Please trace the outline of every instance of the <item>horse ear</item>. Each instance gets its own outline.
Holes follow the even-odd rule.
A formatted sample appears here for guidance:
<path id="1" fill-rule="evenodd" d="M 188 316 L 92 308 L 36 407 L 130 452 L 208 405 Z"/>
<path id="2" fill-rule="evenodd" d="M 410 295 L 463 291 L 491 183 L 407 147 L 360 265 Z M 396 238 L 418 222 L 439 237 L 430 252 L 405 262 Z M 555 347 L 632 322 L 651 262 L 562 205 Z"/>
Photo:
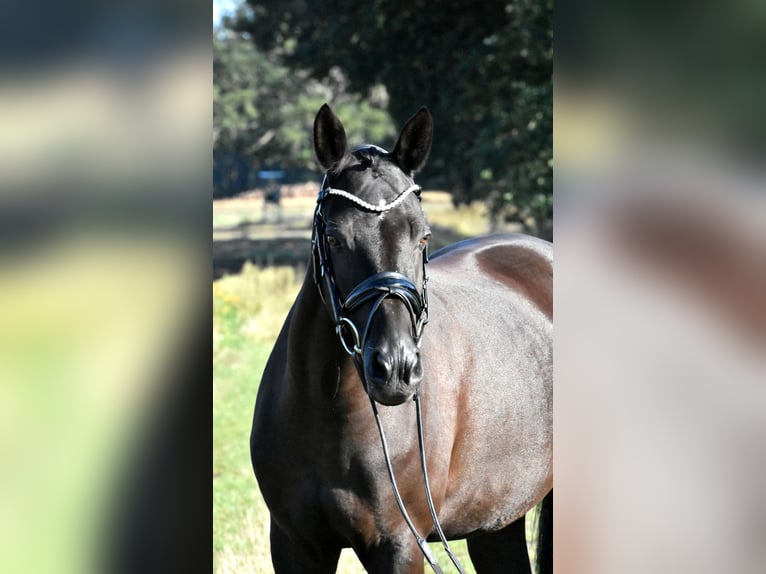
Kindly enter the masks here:
<path id="1" fill-rule="evenodd" d="M 345 131 L 341 122 L 325 102 L 319 110 L 315 118 L 313 135 L 314 141 L 314 150 L 319 163 L 325 170 L 329 169 L 343 157 L 346 151 L 346 147 L 347 143 Z"/>
<path id="2" fill-rule="evenodd" d="M 422 168 L 428 157 L 431 147 L 433 131 L 433 122 L 431 114 L 426 107 L 421 107 L 418 112 L 407 121 L 402 130 L 392 153 L 393 157 L 403 171 L 410 174 Z"/>

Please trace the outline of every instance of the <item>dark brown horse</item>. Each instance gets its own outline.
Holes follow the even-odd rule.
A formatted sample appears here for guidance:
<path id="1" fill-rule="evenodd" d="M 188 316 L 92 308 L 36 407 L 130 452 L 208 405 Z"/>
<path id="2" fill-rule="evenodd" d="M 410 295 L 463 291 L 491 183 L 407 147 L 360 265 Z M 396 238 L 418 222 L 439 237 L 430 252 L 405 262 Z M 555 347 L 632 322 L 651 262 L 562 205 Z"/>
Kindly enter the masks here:
<path id="1" fill-rule="evenodd" d="M 252 460 L 259 486 L 271 514 L 271 555 L 276 572 L 335 572 L 341 548 L 352 547 L 368 572 L 423 573 L 424 559 L 395 502 L 369 398 L 377 402 L 401 495 L 416 529 L 431 540 L 436 538 L 420 472 L 416 419 L 411 399 L 417 396 L 422 407 L 428 473 L 438 518 L 448 539 L 465 538 L 477 572 L 531 572 L 524 531 L 524 515 L 542 500 L 538 568 L 551 573 L 552 429 L 552 244 L 522 235 L 491 236 L 464 241 L 439 251 L 425 266 L 429 229 L 411 176 L 427 159 L 432 137 L 432 118 L 424 107 L 406 123 L 391 154 L 373 145 L 347 150 L 344 127 L 326 104 L 317 115 L 314 127 L 315 152 L 326 173 L 315 218 L 313 262 L 270 356 L 257 396 L 251 440 Z"/>

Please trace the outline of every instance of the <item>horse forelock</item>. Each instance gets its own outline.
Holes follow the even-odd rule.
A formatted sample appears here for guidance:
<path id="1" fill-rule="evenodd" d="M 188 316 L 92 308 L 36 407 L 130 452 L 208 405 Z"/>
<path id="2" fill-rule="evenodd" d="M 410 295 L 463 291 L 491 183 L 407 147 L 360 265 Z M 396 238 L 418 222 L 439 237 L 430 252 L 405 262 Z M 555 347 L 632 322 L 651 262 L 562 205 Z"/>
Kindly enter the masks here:
<path id="1" fill-rule="evenodd" d="M 377 205 L 381 201 L 389 202 L 410 185 L 412 182 L 401 169 L 392 159 L 390 154 L 384 149 L 370 144 L 364 144 L 356 147 L 349 151 L 328 171 L 328 175 L 332 178 L 329 182 L 330 186 L 346 191 L 366 201 Z"/>
<path id="2" fill-rule="evenodd" d="M 381 147 L 370 144 L 363 144 L 353 148 L 342 157 L 328 172 L 332 175 L 339 175 L 350 168 L 358 166 L 362 168 L 377 168 L 379 159 L 389 157 L 388 152 Z"/>

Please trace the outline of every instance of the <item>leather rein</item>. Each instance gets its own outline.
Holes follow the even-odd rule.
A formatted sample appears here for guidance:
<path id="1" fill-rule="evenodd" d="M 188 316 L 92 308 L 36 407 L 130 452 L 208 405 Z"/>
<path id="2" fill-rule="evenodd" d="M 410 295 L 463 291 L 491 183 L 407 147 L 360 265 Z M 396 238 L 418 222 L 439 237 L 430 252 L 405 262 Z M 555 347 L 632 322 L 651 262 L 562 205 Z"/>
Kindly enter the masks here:
<path id="1" fill-rule="evenodd" d="M 422 295 L 411 281 L 401 273 L 388 271 L 377 273 L 363 280 L 353 288 L 344 301 L 336 285 L 327 242 L 326 223 L 323 212 L 323 204 L 329 197 L 339 197 L 351 202 L 358 208 L 370 212 L 383 213 L 398 207 L 411 192 L 421 201 L 421 188 L 414 183 L 399 193 L 395 199 L 384 205 L 373 205 L 346 191 L 329 187 L 326 173 L 317 199 L 313 222 L 312 241 L 312 255 L 314 282 L 335 326 L 335 331 L 342 347 L 353 359 L 370 401 L 379 433 L 389 478 L 398 507 L 426 560 L 435 573 L 444 574 L 425 539 L 419 534 L 408 514 L 398 488 L 384 431 L 375 401 L 370 394 L 364 374 L 362 354 L 373 318 L 385 299 L 392 297 L 402 301 L 410 316 L 415 341 L 419 348 L 424 327 L 428 321 L 427 272 L 428 255 L 427 244 L 423 252 L 423 280 Z M 432 497 L 427 471 L 420 398 L 417 392 L 415 397 L 418 439 L 422 476 L 428 505 L 434 527 L 448 556 L 460 574 L 465 574 L 460 562 L 451 550 L 438 520 Z M 372 300 L 372 306 L 365 324 L 361 332 L 350 318 L 351 314 L 362 305 Z"/>

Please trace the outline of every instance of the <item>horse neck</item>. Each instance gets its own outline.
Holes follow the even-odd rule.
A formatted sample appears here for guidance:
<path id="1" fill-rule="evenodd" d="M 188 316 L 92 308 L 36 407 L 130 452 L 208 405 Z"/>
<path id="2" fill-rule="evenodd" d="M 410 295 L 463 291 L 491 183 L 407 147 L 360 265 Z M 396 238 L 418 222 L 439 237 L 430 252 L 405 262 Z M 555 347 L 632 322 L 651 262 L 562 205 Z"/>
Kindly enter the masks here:
<path id="1" fill-rule="evenodd" d="M 328 337 L 323 337 L 317 341 L 304 341 L 300 343 L 302 354 L 305 354 L 307 346 L 325 342 L 329 339 L 330 334 L 334 335 L 334 326 L 321 298 L 314 280 L 313 267 L 309 265 L 306 272 L 302 286 L 296 299 L 291 320 L 291 332 L 318 331 L 326 332 Z M 300 353 L 300 348 L 294 350 Z"/>
<path id="2" fill-rule="evenodd" d="M 291 314 L 287 346 L 287 359 L 293 374 L 292 379 L 296 385 L 307 386 L 301 391 L 310 393 L 315 390 L 321 392 L 328 382 L 321 379 L 329 377 L 328 371 L 334 371 L 337 380 L 337 369 L 344 357 L 335 334 L 334 326 L 321 298 L 313 278 L 313 270 L 310 264 Z"/>

